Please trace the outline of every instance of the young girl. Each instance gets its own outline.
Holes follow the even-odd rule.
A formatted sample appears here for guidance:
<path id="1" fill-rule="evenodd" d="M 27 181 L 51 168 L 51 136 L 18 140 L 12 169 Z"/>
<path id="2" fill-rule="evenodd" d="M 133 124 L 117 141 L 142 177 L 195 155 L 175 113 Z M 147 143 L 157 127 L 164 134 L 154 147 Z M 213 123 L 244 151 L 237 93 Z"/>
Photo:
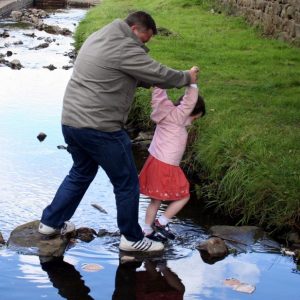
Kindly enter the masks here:
<path id="1" fill-rule="evenodd" d="M 179 165 L 186 147 L 187 139 L 188 135 L 186 127 L 191 124 L 193 120 L 202 116 L 205 114 L 205 106 L 204 101 L 198 94 L 198 89 L 196 84 L 192 84 L 186 88 L 185 95 L 180 98 L 178 105 L 169 100 L 165 90 L 158 88 L 154 88 L 151 101 L 152 111 L 151 118 L 156 124 L 156 129 L 149 150 L 150 154 L 139 176 L 140 186 L 140 192 L 145 195 L 149 196 L 151 200 L 146 212 L 145 223 L 143 229 L 145 236 L 153 240 L 166 242 L 167 238 L 174 240 L 175 236 L 170 230 L 168 224 L 171 218 L 175 216 L 184 206 L 188 201 L 190 196 L 189 191 L 189 183 Z M 162 201 L 169 201 L 171 202 L 163 214 L 156 220 L 157 213 Z"/>

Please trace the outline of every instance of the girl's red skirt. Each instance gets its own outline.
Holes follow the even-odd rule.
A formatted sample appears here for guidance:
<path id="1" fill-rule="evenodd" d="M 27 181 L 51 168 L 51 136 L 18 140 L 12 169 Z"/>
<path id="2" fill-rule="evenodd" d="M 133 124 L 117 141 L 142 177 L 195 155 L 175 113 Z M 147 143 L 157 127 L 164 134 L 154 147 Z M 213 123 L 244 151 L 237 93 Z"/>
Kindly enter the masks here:
<path id="1" fill-rule="evenodd" d="M 180 200 L 190 196 L 189 189 L 190 187 L 185 175 L 181 168 L 178 166 L 171 165 L 163 162 L 150 155 L 149 156 L 141 171 L 139 176 L 140 188 L 141 193 L 154 199 L 171 201 L 172 200 Z"/>

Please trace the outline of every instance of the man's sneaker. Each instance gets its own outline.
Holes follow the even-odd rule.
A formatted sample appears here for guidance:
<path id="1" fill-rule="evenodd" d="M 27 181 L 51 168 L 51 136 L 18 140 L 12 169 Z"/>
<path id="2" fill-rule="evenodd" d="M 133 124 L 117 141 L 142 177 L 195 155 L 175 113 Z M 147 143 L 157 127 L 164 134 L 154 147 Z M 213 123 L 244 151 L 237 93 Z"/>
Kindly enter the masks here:
<path id="1" fill-rule="evenodd" d="M 152 241 L 146 237 L 143 238 L 143 239 L 136 242 L 128 241 L 123 234 L 121 237 L 120 244 L 119 246 L 120 250 L 131 252 L 145 252 L 145 253 L 162 251 L 164 249 L 164 245 L 160 242 Z"/>
<path id="2" fill-rule="evenodd" d="M 38 230 L 38 232 L 44 235 L 50 236 L 57 235 L 59 234 L 64 235 L 75 230 L 75 226 L 72 222 L 68 221 L 66 221 L 61 229 L 54 228 L 46 225 L 41 222 L 40 222 Z"/>
<path id="3" fill-rule="evenodd" d="M 169 239 L 174 240 L 176 236 L 175 235 L 170 229 L 169 225 L 161 225 L 158 220 L 157 218 L 154 223 L 153 227 L 155 231 L 160 233 L 164 236 Z"/>
<path id="4" fill-rule="evenodd" d="M 168 239 L 163 235 L 159 232 L 153 231 L 151 231 L 153 232 L 147 235 L 145 235 L 145 237 L 151 240 L 159 242 L 166 242 Z"/>

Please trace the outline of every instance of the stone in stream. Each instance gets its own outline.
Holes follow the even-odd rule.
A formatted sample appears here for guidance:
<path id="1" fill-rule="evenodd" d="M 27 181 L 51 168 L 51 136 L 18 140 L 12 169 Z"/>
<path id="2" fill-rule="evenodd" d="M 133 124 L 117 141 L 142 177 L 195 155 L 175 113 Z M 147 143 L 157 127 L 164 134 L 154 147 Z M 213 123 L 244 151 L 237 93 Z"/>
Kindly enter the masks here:
<path id="1" fill-rule="evenodd" d="M 56 67 L 52 64 L 51 64 L 47 66 L 43 66 L 43 68 L 47 68 L 48 69 L 51 71 L 55 70 L 56 69 L 58 68 Z"/>
<path id="2" fill-rule="evenodd" d="M 1 231 L 0 234 L 0 245 L 4 245 L 5 243 L 5 241 L 3 237 Z"/>
<path id="3" fill-rule="evenodd" d="M 72 235 L 63 236 L 59 235 L 51 237 L 51 238 L 43 235 L 38 232 L 39 220 L 36 220 L 19 226 L 12 231 L 10 235 L 9 239 L 7 243 L 8 248 L 13 250 L 20 251 L 25 254 L 36 254 L 42 257 L 62 257 L 67 247 L 70 242 Z M 75 237 L 75 231 L 73 235 Z"/>
<path id="4" fill-rule="evenodd" d="M 280 245 L 275 241 L 270 238 L 267 233 L 260 228 L 256 226 L 233 226 L 221 225 L 211 226 L 210 231 L 212 236 L 218 237 L 224 240 L 229 247 L 234 249 L 239 252 L 243 252 L 252 251 L 256 247 L 260 247 L 260 249 L 276 251 L 276 250 L 280 251 Z"/>
<path id="5" fill-rule="evenodd" d="M 91 242 L 96 236 L 97 238 L 97 233 L 94 229 L 86 227 L 81 227 L 76 230 L 76 233 L 75 237 L 80 240 L 86 242 Z"/>
<path id="6" fill-rule="evenodd" d="M 45 133 L 41 132 L 37 135 L 37 139 L 41 142 L 44 141 L 47 136 Z"/>
<path id="7" fill-rule="evenodd" d="M 10 64 L 11 69 L 18 70 L 19 70 L 24 67 L 22 66 L 21 62 L 17 59 L 15 59 L 11 61 Z"/>
<path id="8" fill-rule="evenodd" d="M 200 252 L 200 254 L 204 262 L 211 264 L 212 264 L 224 258 L 228 255 L 229 252 L 227 247 L 224 241 L 221 239 L 217 237 L 212 237 L 207 240 L 202 242 L 196 247 Z"/>

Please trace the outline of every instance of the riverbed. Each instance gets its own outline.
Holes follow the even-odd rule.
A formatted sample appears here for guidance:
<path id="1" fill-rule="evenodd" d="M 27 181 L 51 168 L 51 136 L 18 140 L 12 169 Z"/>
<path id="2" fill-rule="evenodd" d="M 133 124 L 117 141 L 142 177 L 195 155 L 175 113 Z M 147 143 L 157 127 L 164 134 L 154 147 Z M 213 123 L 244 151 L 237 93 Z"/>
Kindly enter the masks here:
<path id="1" fill-rule="evenodd" d="M 205 222 L 185 212 L 184 217 L 177 218 L 171 226 L 178 234 L 178 239 L 167 245 L 164 255 L 158 259 L 148 259 L 124 264 L 120 264 L 118 247 L 119 237 L 110 237 L 96 238 L 91 243 L 77 242 L 68 250 L 62 260 L 52 264 L 41 263 L 38 256 L 11 251 L 4 246 L 0 249 L 0 298 L 6 300 L 33 299 L 93 299 L 97 300 L 116 299 L 214 299 L 230 300 L 243 299 L 284 299 L 295 300 L 300 298 L 300 273 L 291 256 L 283 256 L 279 250 L 269 249 L 258 243 L 247 251 L 231 254 L 224 259 L 213 264 L 204 263 L 196 247 L 199 243 L 209 237 Z M 64 66 L 72 67 L 71 53 L 73 40 L 71 36 L 53 35 L 30 27 L 20 28 L 11 20 L 0 20 L 0 32 L 7 28 L 10 37 L 0 38 L 0 53 L 12 52 L 8 60 L 19 59 L 24 68 L 15 70 L 0 64 L 0 166 L 0 229 L 6 241 L 13 229 L 21 224 L 39 219 L 44 207 L 50 203 L 59 185 L 70 169 L 72 161 L 67 151 L 58 149 L 58 145 L 65 145 L 61 134 L 60 121 L 63 93 L 73 68 L 63 70 Z M 72 219 L 77 227 L 90 227 L 96 230 L 105 229 L 110 232 L 117 232 L 115 203 L 112 185 L 101 168 Z M 82 9 L 69 9 L 49 12 L 50 16 L 44 21 L 48 24 L 58 24 L 73 31 L 86 12 Z M 225 284 L 225 280 L 233 278 L 255 288 L 252 294 L 237 291 Z M 148 199 L 141 195 L 140 206 L 140 222 L 142 225 Z M 52 40 L 47 48 L 32 50 L 47 38 Z M 103 214 L 91 207 L 93 203 L 101 205 L 108 213 Z M 41 131 L 48 136 L 41 143 L 36 137 Z M 51 64 L 57 68 L 52 71 L 45 67 Z"/>

